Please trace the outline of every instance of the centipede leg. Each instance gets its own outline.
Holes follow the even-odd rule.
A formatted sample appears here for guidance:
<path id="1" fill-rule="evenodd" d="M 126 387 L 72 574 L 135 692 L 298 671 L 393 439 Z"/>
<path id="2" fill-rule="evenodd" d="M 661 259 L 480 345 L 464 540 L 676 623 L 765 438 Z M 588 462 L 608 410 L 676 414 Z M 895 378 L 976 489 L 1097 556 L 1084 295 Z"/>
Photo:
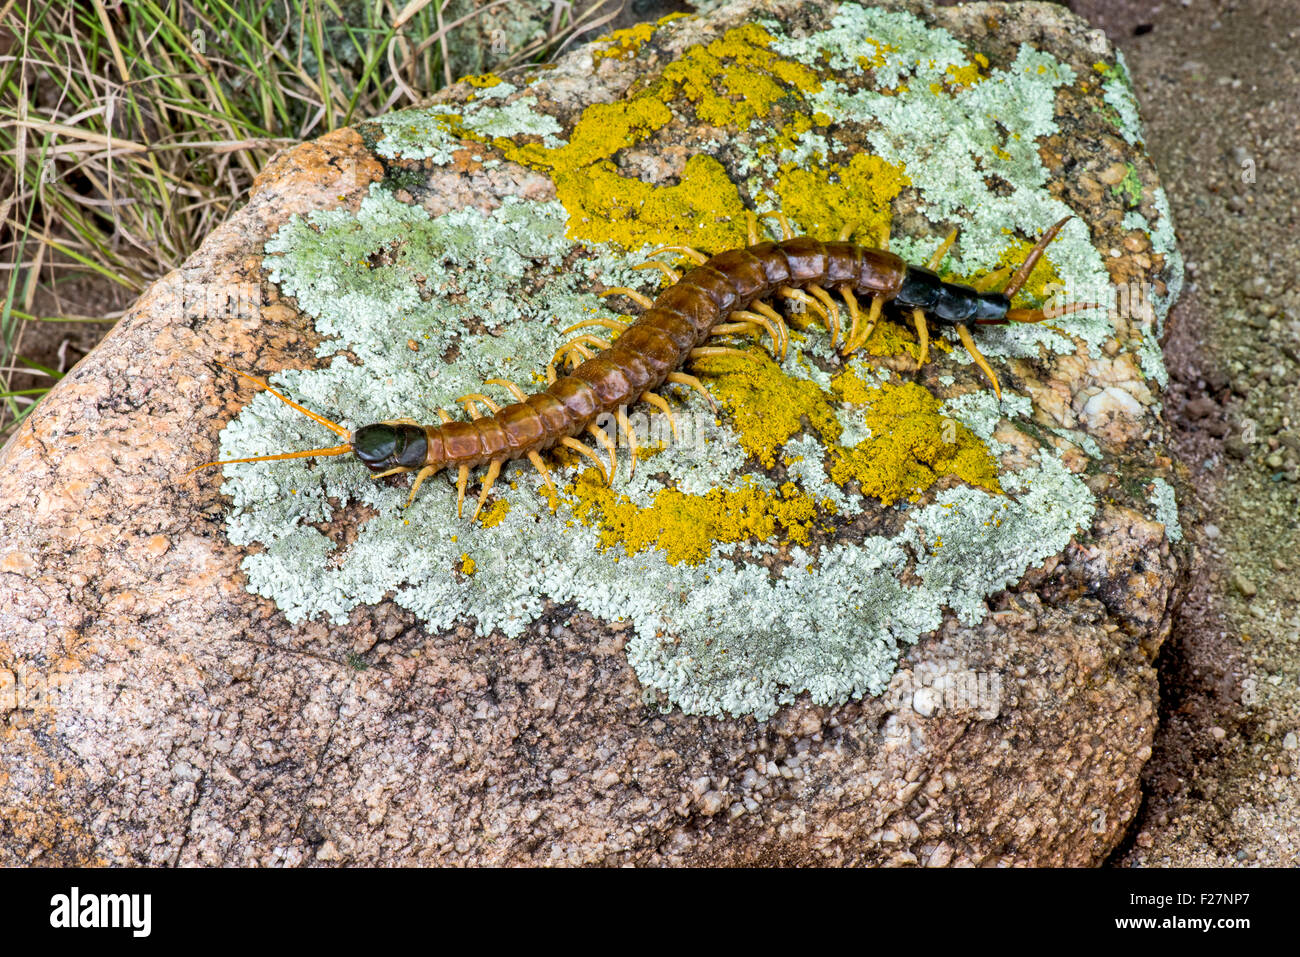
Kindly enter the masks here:
<path id="1" fill-rule="evenodd" d="M 653 300 L 644 294 L 628 287 L 610 287 L 603 292 L 599 293 L 599 297 L 604 297 L 616 295 L 621 295 L 630 299 L 645 308 L 651 308 L 653 305 Z"/>
<path id="2" fill-rule="evenodd" d="M 470 393 L 455 400 L 465 406 L 467 412 L 474 418 L 479 418 L 481 415 L 474 406 L 474 403 L 481 401 L 494 413 L 500 411 L 500 406 L 488 397 L 480 393 Z"/>
<path id="3" fill-rule="evenodd" d="M 612 476 L 606 472 L 605 464 L 591 448 L 580 441 L 571 437 L 561 437 L 559 444 L 587 457 L 595 464 L 608 486 L 612 481 Z"/>
<path id="4" fill-rule="evenodd" d="M 789 340 L 789 331 L 783 317 L 765 302 L 759 301 L 751 304 L 750 309 L 766 317 L 782 333 L 782 343 L 781 352 L 783 358 L 788 350 Z"/>
<path id="5" fill-rule="evenodd" d="M 656 268 L 660 269 L 668 280 L 669 284 L 675 283 L 680 280 L 681 274 L 676 270 L 661 261 L 653 260 L 631 267 L 635 270 L 651 268 Z"/>
<path id="6" fill-rule="evenodd" d="M 929 338 L 924 311 L 917 307 L 913 312 L 913 318 L 920 345 L 920 353 L 918 361 L 918 369 L 924 366 L 928 360 Z"/>
<path id="7" fill-rule="evenodd" d="M 767 331 L 772 340 L 773 353 L 781 358 L 785 357 L 785 349 L 784 340 L 776 325 L 768 318 L 760 314 L 746 310 L 739 310 L 731 312 L 728 318 L 737 319 L 742 323 L 757 325 Z M 732 331 L 740 331 L 731 328 L 735 323 L 714 327 L 715 332 L 725 329 Z"/>
<path id="8" fill-rule="evenodd" d="M 851 222 L 846 222 L 838 234 L 837 239 L 842 242 L 849 240 L 859 224 L 855 221 Z"/>
<path id="9" fill-rule="evenodd" d="M 746 210 L 747 239 L 750 246 L 757 245 L 760 241 L 760 237 L 758 227 L 758 220 L 752 212 Z"/>
<path id="10" fill-rule="evenodd" d="M 512 396 L 520 401 L 526 401 L 527 395 L 522 388 L 512 381 L 498 378 L 485 379 L 485 384 L 490 385 L 498 385 L 510 392 Z"/>
<path id="11" fill-rule="evenodd" d="M 458 518 L 463 517 L 463 503 L 467 487 L 470 468 L 466 465 L 461 465 L 459 469 L 457 483 L 457 512 Z"/>
<path id="12" fill-rule="evenodd" d="M 666 381 L 671 383 L 685 385 L 700 394 L 708 403 L 712 411 L 716 413 L 718 410 L 716 402 L 697 377 L 681 372 L 672 372 L 666 377 Z"/>
<path id="13" fill-rule="evenodd" d="M 844 299 L 851 318 L 850 330 L 846 338 L 844 351 L 846 355 L 850 353 L 860 331 L 861 317 L 860 308 L 852 288 L 847 283 L 838 287 L 839 292 Z"/>
<path id="14" fill-rule="evenodd" d="M 878 322 L 882 312 L 884 300 L 881 296 L 874 296 L 866 320 L 865 328 L 857 339 L 852 342 L 846 354 L 849 354 L 864 346 L 869 340 Z"/>
<path id="15" fill-rule="evenodd" d="M 483 482 L 476 509 L 471 521 L 477 520 L 485 502 L 500 473 L 502 460 L 494 458 L 489 464 L 489 468 Z"/>
<path id="16" fill-rule="evenodd" d="M 629 478 L 634 477 L 639 450 L 639 446 L 634 432 L 621 406 L 616 413 L 616 421 L 627 437 L 631 462 L 629 473 Z"/>
<path id="17" fill-rule="evenodd" d="M 561 334 L 566 335 L 578 329 L 588 327 L 604 327 L 621 334 L 630 324 L 606 317 L 583 320 L 562 330 Z M 654 304 L 647 299 L 646 308 Z"/>
<path id="18" fill-rule="evenodd" d="M 413 471 L 413 469 L 405 467 L 400 466 L 380 472 L 371 474 L 371 480 L 377 480 L 394 475 Z"/>
<path id="19" fill-rule="evenodd" d="M 750 353 L 735 348 L 709 346 L 694 348 L 688 353 L 688 357 L 693 360 L 727 356 L 734 356 L 747 359 L 752 357 Z"/>
<path id="20" fill-rule="evenodd" d="M 660 410 L 667 417 L 674 439 L 678 439 L 679 435 L 671 409 L 666 400 L 661 396 L 653 392 L 647 392 L 642 394 L 641 398 Z"/>
<path id="21" fill-rule="evenodd" d="M 963 344 L 976 364 L 989 378 L 994 388 L 997 399 L 1001 399 L 1000 385 L 996 374 L 977 347 L 967 327 L 963 322 L 955 326 Z"/>
<path id="22" fill-rule="evenodd" d="M 534 450 L 529 452 L 527 456 L 529 460 L 537 469 L 544 479 L 553 496 L 558 496 L 558 491 L 556 487 L 551 474 L 538 452 Z"/>
<path id="23" fill-rule="evenodd" d="M 648 252 L 647 256 L 653 256 L 663 252 L 679 252 L 690 258 L 698 264 L 702 264 L 708 261 L 709 257 L 701 252 L 691 247 L 678 244 L 672 244 L 659 247 Z"/>
<path id="24" fill-rule="evenodd" d="M 418 491 L 425 479 L 433 475 L 437 470 L 431 466 L 427 466 L 418 472 L 414 481 L 407 501 L 404 507 L 408 509 L 413 502 Z"/>
<path id="25" fill-rule="evenodd" d="M 971 286 L 978 291 L 983 292 L 996 288 L 1012 271 L 1012 267 L 1005 267 L 996 271 L 990 273 L 971 283 Z"/>
<path id="26" fill-rule="evenodd" d="M 807 287 L 809 292 L 819 299 L 826 308 L 826 320 L 831 339 L 831 345 L 834 349 L 838 344 L 840 332 L 840 319 L 838 307 L 827 291 L 818 284 L 812 284 Z"/>
<path id="27" fill-rule="evenodd" d="M 776 218 L 781 228 L 783 241 L 794 238 L 794 232 L 787 218 L 780 210 L 763 214 L 761 218 Z"/>
<path id="28" fill-rule="evenodd" d="M 605 431 L 594 423 L 587 426 L 587 431 L 609 452 L 610 460 L 608 474 L 611 485 L 617 470 L 617 457 L 616 446 Z"/>

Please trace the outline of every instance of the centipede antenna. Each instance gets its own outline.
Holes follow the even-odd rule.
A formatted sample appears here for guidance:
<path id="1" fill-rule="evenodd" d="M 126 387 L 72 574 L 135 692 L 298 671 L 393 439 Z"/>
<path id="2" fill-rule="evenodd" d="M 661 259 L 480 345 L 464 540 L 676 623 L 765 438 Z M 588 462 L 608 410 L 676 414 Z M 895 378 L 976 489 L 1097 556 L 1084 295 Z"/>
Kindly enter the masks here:
<path id="1" fill-rule="evenodd" d="M 1022 287 L 1032 272 L 1039 259 L 1063 226 L 1074 217 L 1066 216 L 1051 227 L 1045 232 L 1008 283 L 1002 290 L 1003 294 L 1010 300 Z"/>
<path id="2" fill-rule="evenodd" d="M 350 441 L 351 433 L 340 425 L 313 411 L 308 409 L 288 398 L 262 380 L 226 365 L 217 360 L 211 360 L 217 365 L 223 369 L 245 378 L 260 386 L 277 398 L 291 407 L 334 432 Z"/>
<path id="3" fill-rule="evenodd" d="M 941 264 L 958 237 L 959 229 L 954 227 L 932 256 L 927 264 L 927 268 L 933 271 L 938 269 Z"/>
<path id="4" fill-rule="evenodd" d="M 198 471 L 215 466 L 240 463 L 284 460 L 288 459 L 312 457 L 327 457 L 347 454 L 353 450 L 351 443 L 328 448 L 315 449 L 293 452 L 206 462 L 187 471 L 185 475 L 186 478 Z"/>

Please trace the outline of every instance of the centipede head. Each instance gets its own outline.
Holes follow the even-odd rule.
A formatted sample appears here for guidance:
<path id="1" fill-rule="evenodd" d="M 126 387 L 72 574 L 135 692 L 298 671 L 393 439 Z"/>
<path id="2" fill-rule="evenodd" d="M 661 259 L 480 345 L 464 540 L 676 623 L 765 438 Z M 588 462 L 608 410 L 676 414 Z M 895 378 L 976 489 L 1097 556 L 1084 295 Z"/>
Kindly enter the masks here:
<path id="1" fill-rule="evenodd" d="M 384 422 L 363 426 L 353 434 L 351 449 L 359 460 L 372 472 L 378 473 L 395 469 L 416 469 L 425 467 L 429 449 L 425 428 L 413 424 Z"/>

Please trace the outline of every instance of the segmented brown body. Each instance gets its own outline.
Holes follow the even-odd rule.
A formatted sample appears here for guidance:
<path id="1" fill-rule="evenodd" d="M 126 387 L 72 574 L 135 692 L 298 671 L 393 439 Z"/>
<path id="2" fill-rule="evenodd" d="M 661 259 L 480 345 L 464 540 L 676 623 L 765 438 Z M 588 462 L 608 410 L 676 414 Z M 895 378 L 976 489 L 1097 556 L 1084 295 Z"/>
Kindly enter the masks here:
<path id="1" fill-rule="evenodd" d="M 581 434 L 600 416 L 636 402 L 641 396 L 656 389 L 733 312 L 770 296 L 781 287 L 805 288 L 812 285 L 848 289 L 857 294 L 893 299 L 906 277 L 907 264 L 895 254 L 842 241 L 824 243 L 806 236 L 728 250 L 689 270 L 681 279 L 662 291 L 647 310 L 605 349 L 538 393 L 476 420 L 427 426 L 427 465 L 470 467 L 548 449 L 564 438 Z"/>

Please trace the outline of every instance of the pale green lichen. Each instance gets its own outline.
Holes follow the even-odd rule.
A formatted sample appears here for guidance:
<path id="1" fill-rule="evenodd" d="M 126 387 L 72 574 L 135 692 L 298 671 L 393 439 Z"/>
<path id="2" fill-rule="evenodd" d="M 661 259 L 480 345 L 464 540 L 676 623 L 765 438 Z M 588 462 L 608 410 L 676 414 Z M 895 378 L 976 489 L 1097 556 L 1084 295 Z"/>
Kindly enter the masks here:
<path id="1" fill-rule="evenodd" d="M 1172 542 L 1181 542 L 1183 538 L 1183 531 L 1180 523 L 1175 490 L 1165 479 L 1157 477 L 1153 481 L 1149 500 L 1155 508 L 1155 520 L 1164 525 L 1167 538 Z"/>
<path id="2" fill-rule="evenodd" d="M 1116 63 L 1113 68 L 1104 64 L 1097 64 L 1097 69 L 1103 76 L 1102 85 L 1104 101 L 1115 111 L 1119 130 L 1124 139 L 1132 145 L 1140 147 L 1145 140 L 1130 77 L 1122 51 L 1116 49 Z"/>
<path id="3" fill-rule="evenodd" d="M 548 601 L 634 624 L 627 657 L 653 698 L 693 712 L 767 715 L 802 693 L 825 705 L 886 688 L 901 646 L 938 627 L 946 607 L 968 623 L 981 619 L 985 598 L 1060 549 L 1092 520 L 1094 498 L 1051 448 L 1043 447 L 1029 466 L 997 475 L 1004 493 L 957 482 L 908 512 L 899 535 L 867 537 L 861 544 L 734 539 L 712 542 L 677 563 L 645 533 L 638 549 L 603 548 L 599 524 L 584 524 L 571 494 L 551 502 L 531 465 L 506 466 L 489 523 L 456 519 L 454 485 L 435 477 L 405 511 L 407 486 L 373 482 L 351 457 L 229 466 L 224 490 L 232 496 L 231 541 L 263 546 L 243 563 L 252 589 L 273 599 L 292 622 L 323 614 L 341 623 L 355 606 L 391 598 L 436 631 L 472 619 L 479 631 L 520 637 Z M 611 313 L 591 291 L 598 283 L 646 288 L 626 250 L 594 234 L 574 237 L 575 207 L 508 199 L 489 214 L 467 209 L 434 218 L 376 185 L 357 212 L 321 212 L 288 223 L 266 247 L 273 280 L 317 323 L 323 357 L 344 352 L 323 369 L 275 376 L 295 398 L 348 426 L 406 415 L 426 422 L 489 377 L 513 379 L 531 390 L 568 324 Z M 755 147 L 731 143 L 743 185 L 776 180 L 784 163 L 849 168 L 832 138 L 800 121 L 781 131 L 700 84 L 710 69 L 763 86 L 766 104 L 777 101 L 767 78 L 792 69 L 871 71 L 877 88 L 869 93 L 799 73 L 798 96 L 846 127 L 859 124 L 880 161 L 905 172 L 932 221 L 962 223 L 963 238 L 947 267 L 972 274 L 1068 211 L 1047 192 L 1034 140 L 1052 131 L 1052 97 L 1072 72 L 1047 54 L 1025 48 L 1008 68 L 994 69 L 947 33 L 910 16 L 843 4 L 830 30 L 795 40 L 767 23 L 691 59 L 692 109 L 707 107 L 712 122 L 748 131 Z M 667 488 L 689 496 L 793 500 L 786 484 L 844 522 L 881 507 L 879 500 L 833 480 L 829 441 L 814 429 L 772 435 L 781 484 L 751 465 L 740 419 L 713 416 L 693 393 L 673 397 L 678 416 L 693 423 L 695 440 L 667 445 L 629 477 L 625 449 L 614 484 L 624 508 L 650 509 Z M 380 155 L 447 163 L 463 135 L 501 143 L 523 136 L 512 157 L 541 169 L 558 160 L 575 180 L 619 151 L 599 137 L 595 113 L 566 141 L 553 118 L 505 83 L 482 87 L 467 106 L 406 111 L 381 119 Z M 329 440 L 318 427 L 267 395 L 258 395 L 222 434 L 222 457 L 311 447 Z M 844 364 L 820 329 L 799 333 L 779 373 L 830 394 L 845 364 L 869 391 L 900 380 L 862 355 Z M 1009 450 L 992 436 L 1001 423 L 1031 422 L 1029 398 L 980 390 L 948 399 L 941 408 L 998 456 Z M 1047 255 L 1068 288 L 1087 288 L 1106 272 L 1077 219 Z M 983 335 L 989 354 L 1032 355 L 1038 342 L 1065 348 L 1061 338 L 1038 328 Z M 846 400 L 818 420 L 853 446 L 873 439 L 865 409 Z M 352 502 L 372 508 L 349 546 L 338 547 L 317 527 Z M 620 235 L 632 245 L 665 239 L 667 224 L 642 216 Z M 627 127 L 636 142 L 668 123 L 683 104 L 657 99 L 667 113 Z M 895 236 L 895 250 L 923 259 L 937 239 Z M 1010 185 L 1010 195 L 994 195 L 984 184 L 977 160 Z M 1069 328 L 1099 343 L 1094 319 L 1077 315 Z M 648 99 L 596 110 L 602 115 L 653 107 Z M 701 217 L 680 228 L 735 229 Z M 573 466 L 554 465 L 558 481 L 572 483 Z M 572 200 L 590 216 L 591 196 Z M 749 189 L 759 209 L 773 205 Z"/>

